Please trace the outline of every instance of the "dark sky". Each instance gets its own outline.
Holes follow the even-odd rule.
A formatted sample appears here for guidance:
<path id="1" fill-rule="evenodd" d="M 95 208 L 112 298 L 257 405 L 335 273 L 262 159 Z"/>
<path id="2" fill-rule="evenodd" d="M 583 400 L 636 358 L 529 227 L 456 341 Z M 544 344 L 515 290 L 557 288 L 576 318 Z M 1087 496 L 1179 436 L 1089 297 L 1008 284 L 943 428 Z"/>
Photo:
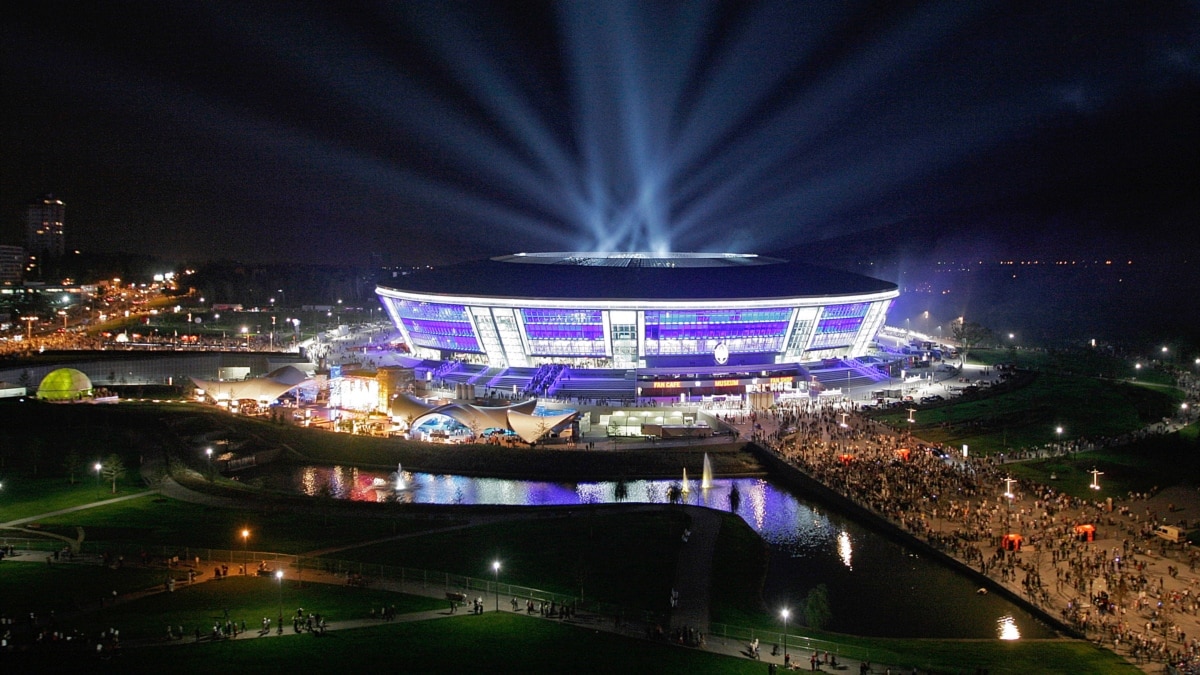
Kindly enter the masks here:
<path id="1" fill-rule="evenodd" d="M 969 224 L 973 218 L 1039 229 L 1038 245 L 1070 246 L 1092 237 L 1153 236 L 1196 223 L 1200 145 L 1200 6 L 1193 2 L 1109 3 L 651 2 L 581 1 L 558 4 L 482 2 L 276 3 L 238 1 L 93 3 L 19 0 L 2 10 L 0 205 L 8 240 L 15 240 L 21 204 L 49 191 L 67 202 L 70 245 L 89 250 L 155 252 L 172 257 L 348 262 L 376 252 L 410 263 L 527 250 L 720 250 L 765 252 L 915 218 Z"/>

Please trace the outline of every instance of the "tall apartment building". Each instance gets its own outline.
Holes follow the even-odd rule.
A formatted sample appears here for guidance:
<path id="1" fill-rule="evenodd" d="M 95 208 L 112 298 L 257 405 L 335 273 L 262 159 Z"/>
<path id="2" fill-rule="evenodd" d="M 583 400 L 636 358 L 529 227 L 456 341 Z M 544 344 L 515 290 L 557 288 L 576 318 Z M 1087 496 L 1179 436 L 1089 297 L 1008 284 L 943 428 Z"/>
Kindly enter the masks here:
<path id="1" fill-rule="evenodd" d="M 0 285 L 18 285 L 22 282 L 25 260 L 25 253 L 21 246 L 0 245 Z"/>
<path id="2" fill-rule="evenodd" d="M 49 193 L 33 201 L 25 208 L 25 230 L 26 234 L 25 247 L 27 253 L 32 256 L 45 257 L 61 257 L 65 252 L 64 220 L 65 216 L 65 204 Z"/>

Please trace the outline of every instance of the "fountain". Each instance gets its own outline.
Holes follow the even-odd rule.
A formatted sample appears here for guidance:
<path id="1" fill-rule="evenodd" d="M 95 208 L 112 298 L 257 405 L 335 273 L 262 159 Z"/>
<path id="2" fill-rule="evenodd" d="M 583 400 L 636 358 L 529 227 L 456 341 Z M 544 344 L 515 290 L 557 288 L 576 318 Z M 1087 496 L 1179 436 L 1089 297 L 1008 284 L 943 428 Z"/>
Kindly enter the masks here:
<path id="1" fill-rule="evenodd" d="M 708 454 L 705 452 L 703 460 L 703 467 L 701 485 L 701 489 L 706 490 L 712 488 L 712 470 L 710 460 Z"/>
<path id="2" fill-rule="evenodd" d="M 684 496 L 690 493 L 690 488 L 687 473 L 686 466 L 683 470 L 683 475 L 681 492 Z"/>
<path id="3" fill-rule="evenodd" d="M 398 462 L 397 470 L 395 474 L 395 485 L 394 489 L 398 492 L 407 490 L 407 486 L 403 476 L 402 465 Z"/>

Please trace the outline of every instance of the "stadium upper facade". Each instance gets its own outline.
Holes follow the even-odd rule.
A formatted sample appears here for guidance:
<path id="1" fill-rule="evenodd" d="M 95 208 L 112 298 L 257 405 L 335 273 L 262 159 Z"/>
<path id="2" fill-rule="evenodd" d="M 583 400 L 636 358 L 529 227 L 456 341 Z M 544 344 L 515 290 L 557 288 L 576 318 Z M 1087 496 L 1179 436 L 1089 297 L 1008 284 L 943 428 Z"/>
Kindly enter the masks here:
<path id="1" fill-rule="evenodd" d="M 466 358 L 498 367 L 527 367 L 551 362 L 593 368 L 748 366 L 804 362 L 865 354 L 898 291 L 896 284 L 860 275 L 754 255 L 686 253 L 652 254 L 521 253 L 398 276 L 375 291 L 408 345 L 416 354 L 439 359 Z"/>

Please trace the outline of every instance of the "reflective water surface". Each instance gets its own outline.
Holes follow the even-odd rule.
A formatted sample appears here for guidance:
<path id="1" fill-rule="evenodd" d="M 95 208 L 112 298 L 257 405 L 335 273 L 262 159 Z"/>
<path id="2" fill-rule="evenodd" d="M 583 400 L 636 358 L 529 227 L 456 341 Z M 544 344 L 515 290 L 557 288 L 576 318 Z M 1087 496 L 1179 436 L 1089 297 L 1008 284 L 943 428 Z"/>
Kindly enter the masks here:
<path id="1" fill-rule="evenodd" d="M 999 638 L 1004 639 L 1053 637 L 1052 631 L 1021 608 L 995 594 L 980 595 L 970 579 L 937 562 L 917 554 L 890 539 L 839 514 L 763 479 L 717 479 L 709 489 L 701 489 L 699 480 L 690 481 L 683 501 L 729 511 L 735 487 L 738 514 L 770 545 L 771 557 L 763 598 L 771 608 L 799 607 L 808 591 L 820 582 L 827 586 L 832 616 L 830 631 L 887 637 Z M 305 494 L 366 501 L 445 504 L 554 505 L 625 502 L 667 503 L 672 487 L 683 487 L 680 480 L 561 483 L 428 474 L 403 471 L 386 473 L 339 466 L 276 466 L 242 474 L 244 479 L 261 479 L 272 487 L 296 490 Z"/>

